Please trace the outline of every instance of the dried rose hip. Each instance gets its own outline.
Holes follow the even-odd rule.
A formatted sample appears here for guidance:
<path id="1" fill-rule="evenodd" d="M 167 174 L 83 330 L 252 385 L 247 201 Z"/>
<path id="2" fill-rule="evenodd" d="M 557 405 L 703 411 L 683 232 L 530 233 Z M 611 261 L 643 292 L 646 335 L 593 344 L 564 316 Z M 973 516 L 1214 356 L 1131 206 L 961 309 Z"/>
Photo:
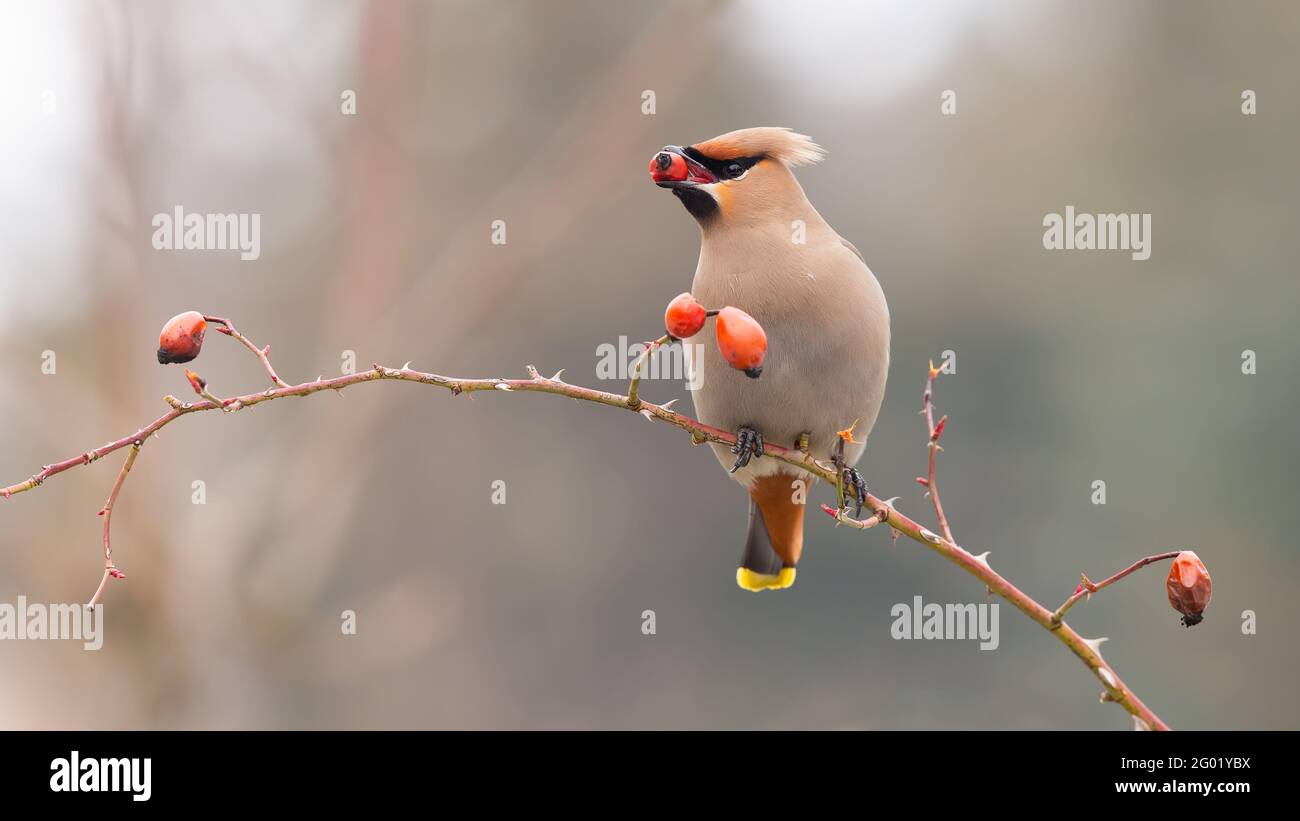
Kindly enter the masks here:
<path id="1" fill-rule="evenodd" d="M 1175 558 L 1167 579 L 1167 591 L 1170 605 L 1183 616 L 1182 623 L 1189 627 L 1202 622 L 1203 612 L 1210 602 L 1212 590 L 1211 578 L 1205 565 L 1193 551 L 1183 551 Z"/>
<path id="2" fill-rule="evenodd" d="M 753 317 L 740 309 L 728 306 L 723 308 L 717 316 L 716 327 L 718 345 L 724 357 L 735 368 L 743 371 L 753 379 L 760 376 L 767 349 L 767 340 L 763 328 Z"/>
<path id="3" fill-rule="evenodd" d="M 193 310 L 175 316 L 164 325 L 160 335 L 157 359 L 160 364 L 189 362 L 199 355 L 202 345 L 207 323 L 203 315 Z"/>
<path id="4" fill-rule="evenodd" d="M 683 293 L 676 297 L 668 304 L 665 315 L 665 327 L 668 334 L 677 339 L 689 338 L 699 332 L 705 323 L 706 311 L 704 307 L 698 303 L 690 293 Z"/>

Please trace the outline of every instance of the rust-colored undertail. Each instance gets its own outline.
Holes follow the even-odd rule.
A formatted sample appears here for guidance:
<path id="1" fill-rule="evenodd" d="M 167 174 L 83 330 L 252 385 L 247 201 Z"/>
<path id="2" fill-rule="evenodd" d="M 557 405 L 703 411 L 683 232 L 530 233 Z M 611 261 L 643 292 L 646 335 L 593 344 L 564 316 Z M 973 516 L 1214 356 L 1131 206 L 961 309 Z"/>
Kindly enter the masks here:
<path id="1" fill-rule="evenodd" d="M 795 580 L 795 569 L 802 551 L 804 511 L 804 491 L 796 485 L 799 477 L 789 474 L 776 474 L 757 478 L 750 489 L 750 515 L 748 537 L 737 575 L 737 584 L 744 589 L 754 591 L 789 588 Z"/>

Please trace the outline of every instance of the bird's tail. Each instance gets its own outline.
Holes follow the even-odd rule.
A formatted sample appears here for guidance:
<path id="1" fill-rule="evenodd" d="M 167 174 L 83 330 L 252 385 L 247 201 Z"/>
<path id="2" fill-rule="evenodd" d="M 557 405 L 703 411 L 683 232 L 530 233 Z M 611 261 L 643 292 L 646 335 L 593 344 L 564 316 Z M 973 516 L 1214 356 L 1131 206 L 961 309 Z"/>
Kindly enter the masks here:
<path id="1" fill-rule="evenodd" d="M 802 549 L 804 509 L 802 489 L 796 484 L 798 478 L 784 473 L 759 477 L 750 489 L 750 511 L 748 536 L 736 578 L 739 587 L 752 591 L 788 588 L 794 583 L 797 565 Z"/>

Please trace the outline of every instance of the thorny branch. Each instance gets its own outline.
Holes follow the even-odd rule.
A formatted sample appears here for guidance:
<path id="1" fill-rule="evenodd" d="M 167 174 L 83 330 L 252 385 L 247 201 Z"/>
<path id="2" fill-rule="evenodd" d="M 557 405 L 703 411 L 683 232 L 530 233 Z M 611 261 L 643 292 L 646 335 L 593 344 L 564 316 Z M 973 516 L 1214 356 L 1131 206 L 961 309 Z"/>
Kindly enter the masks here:
<path id="1" fill-rule="evenodd" d="M 142 443 L 138 440 L 132 443 L 131 448 L 114 484 L 105 505 L 100 511 L 100 515 L 104 517 L 103 537 L 104 553 L 104 572 L 98 587 L 87 604 L 87 608 L 93 608 L 100 597 L 110 576 L 114 578 L 124 579 L 125 575 L 116 567 L 112 559 L 111 536 L 111 518 L 116 501 L 128 475 L 142 447 Z"/>
<path id="2" fill-rule="evenodd" d="M 734 447 L 736 436 L 669 409 L 671 402 L 660 406 L 640 399 L 638 392 L 642 362 L 638 362 L 627 396 L 569 384 L 560 379 L 562 371 L 547 379 L 530 365 L 526 379 L 452 377 L 412 370 L 409 363 L 398 369 L 375 365 L 368 371 L 293 385 L 280 380 L 269 360 L 269 348 L 258 348 L 223 318 L 204 317 L 250 350 L 261 362 L 276 387 L 222 400 L 197 387 L 208 397 L 196 402 L 182 402 L 171 394 L 163 398 L 172 409 L 134 433 L 43 468 L 25 481 L 0 489 L 2 499 L 40 487 L 48 478 L 93 462 L 126 446 L 131 448 L 104 508 L 105 574 L 91 604 L 97 601 L 109 576 L 124 578 L 113 562 L 109 534 L 112 507 L 141 448 L 150 436 L 183 416 L 218 409 L 230 412 L 286 397 L 306 397 L 326 390 L 340 391 L 356 384 L 388 380 L 410 382 L 446 388 L 454 395 L 484 391 L 547 393 L 633 411 L 652 421 L 664 422 L 689 433 L 694 444 L 710 442 Z M 1099 584 L 1085 583 L 1057 611 L 1051 611 L 992 569 L 986 552 L 975 556 L 957 544 L 951 535 L 934 482 L 936 453 L 947 417 L 933 421 L 933 381 L 938 374 L 932 365 L 923 401 L 930 441 L 927 485 L 944 535 L 937 535 L 897 510 L 891 502 L 867 493 L 866 506 L 873 514 L 865 520 L 852 519 L 845 509 L 822 508 L 838 522 L 863 530 L 888 523 L 896 539 L 899 534 L 923 545 L 960 567 L 1065 644 L 1103 685 L 1101 701 L 1114 701 L 1132 715 L 1137 729 L 1170 729 L 1118 676 L 1098 652 L 1103 639 L 1085 639 L 1062 620 L 1066 611 L 1082 596 L 1105 587 L 1146 564 L 1177 555 L 1170 553 L 1149 557 Z M 817 460 L 803 450 L 765 442 L 764 454 L 838 487 L 840 477 L 835 465 Z M 666 339 L 648 344 L 645 359 Z"/>
<path id="3" fill-rule="evenodd" d="M 1085 575 L 1081 574 L 1081 582 L 1073 593 L 1053 614 L 1053 622 L 1059 625 L 1065 613 L 1081 598 L 1087 597 L 1105 587 L 1148 565 L 1156 562 L 1175 558 L 1179 555 L 1179 551 L 1172 551 L 1142 558 L 1127 568 L 1100 582 L 1094 583 Z"/>
<path id="4" fill-rule="evenodd" d="M 260 349 L 235 329 L 230 320 L 224 318 L 212 316 L 205 316 L 204 319 L 208 322 L 218 325 L 217 330 L 237 340 L 251 351 L 261 362 L 271 378 L 272 383 L 279 387 L 290 387 L 277 374 L 269 360 L 270 347 L 268 346 Z"/>
<path id="5" fill-rule="evenodd" d="M 920 483 L 927 488 L 927 493 L 932 501 L 941 530 L 945 538 L 951 542 L 955 541 L 943 510 L 936 481 L 936 473 L 937 455 L 942 449 L 939 442 L 947 423 L 948 417 L 944 416 L 936 423 L 934 419 L 934 411 L 933 394 L 935 381 L 941 372 L 931 360 L 923 398 L 923 413 L 926 419 L 928 431 L 928 470 L 926 480 Z"/>

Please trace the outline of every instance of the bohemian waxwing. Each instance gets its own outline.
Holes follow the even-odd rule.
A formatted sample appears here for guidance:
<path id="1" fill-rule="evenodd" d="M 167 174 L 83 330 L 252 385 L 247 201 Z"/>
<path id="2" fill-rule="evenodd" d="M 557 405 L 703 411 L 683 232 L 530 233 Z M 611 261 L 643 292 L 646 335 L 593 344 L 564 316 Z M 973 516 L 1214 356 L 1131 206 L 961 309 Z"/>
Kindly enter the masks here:
<path id="1" fill-rule="evenodd" d="M 792 585 L 802 549 L 807 473 L 762 455 L 764 440 L 792 448 L 806 434 L 811 457 L 840 463 L 849 496 L 857 497 L 859 513 L 866 488 L 853 466 L 859 460 L 883 400 L 889 362 L 890 316 L 882 289 L 855 246 L 840 237 L 813 207 L 790 169 L 820 161 L 825 152 L 809 138 L 783 128 L 763 127 L 735 131 L 687 147 L 667 146 L 651 160 L 653 182 L 672 191 L 701 226 L 702 243 L 691 293 L 710 310 L 732 305 L 752 315 L 766 331 L 769 349 L 759 379 L 729 367 L 715 344 L 705 344 L 690 379 L 694 404 L 701 422 L 737 433 L 737 447 L 712 446 L 719 461 L 750 494 L 749 532 L 737 575 L 737 583 L 746 590 L 781 589 Z M 852 443 L 838 434 L 853 427 Z"/>

